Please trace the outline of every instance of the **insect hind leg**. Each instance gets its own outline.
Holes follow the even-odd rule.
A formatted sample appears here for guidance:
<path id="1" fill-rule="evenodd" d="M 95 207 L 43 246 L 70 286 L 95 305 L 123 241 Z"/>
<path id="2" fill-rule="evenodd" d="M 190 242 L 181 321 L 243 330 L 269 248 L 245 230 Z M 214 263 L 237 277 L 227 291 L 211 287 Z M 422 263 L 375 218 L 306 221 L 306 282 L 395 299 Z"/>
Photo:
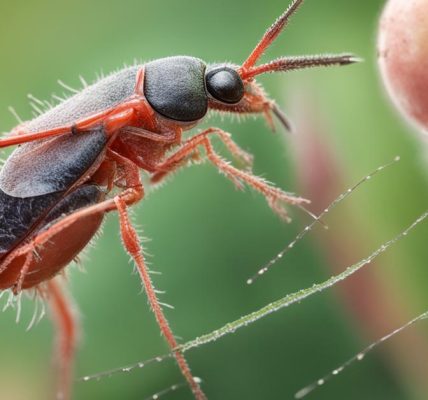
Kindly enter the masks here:
<path id="1" fill-rule="evenodd" d="M 54 353 L 55 357 L 54 362 L 56 378 L 55 395 L 55 399 L 60 400 L 71 400 L 71 394 L 73 371 L 74 361 L 76 348 L 79 335 L 79 326 L 76 315 L 75 308 L 70 298 L 63 289 L 57 279 L 52 279 L 47 284 L 47 294 L 50 305 L 52 318 L 56 328 L 56 340 Z"/>

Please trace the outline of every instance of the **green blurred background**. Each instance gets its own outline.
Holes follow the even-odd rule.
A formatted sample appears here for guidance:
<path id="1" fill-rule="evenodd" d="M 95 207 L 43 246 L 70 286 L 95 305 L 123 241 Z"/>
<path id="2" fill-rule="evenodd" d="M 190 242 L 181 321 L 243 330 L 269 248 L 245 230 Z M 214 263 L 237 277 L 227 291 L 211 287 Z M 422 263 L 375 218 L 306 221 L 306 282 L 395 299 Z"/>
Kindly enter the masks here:
<path id="1" fill-rule="evenodd" d="M 366 185 L 331 215 L 329 236 L 319 231 L 298 245 L 278 267 L 252 287 L 245 286 L 246 278 L 291 240 L 309 219 L 299 211 L 291 210 L 295 222 L 289 225 L 281 223 L 258 194 L 239 192 L 208 164 L 185 169 L 159 190 L 152 192 L 135 210 L 135 220 L 150 240 L 145 245 L 151 267 L 163 273 L 153 278 L 157 287 L 167 292 L 161 299 L 176 306 L 174 311 L 166 311 L 176 334 L 187 340 L 214 329 L 287 294 L 317 282 L 344 268 L 340 254 L 346 241 L 347 260 L 358 261 L 413 221 L 427 207 L 426 149 L 416 134 L 399 119 L 383 92 L 375 62 L 376 23 L 384 1 L 308 0 L 289 28 L 266 55 L 265 60 L 286 54 L 353 51 L 367 61 L 352 67 L 262 77 L 260 81 L 299 126 L 299 121 L 312 123 L 313 115 L 321 115 L 317 139 L 331 149 L 336 180 L 330 193 L 322 184 L 315 192 L 330 200 L 369 171 L 399 154 L 403 161 Z M 146 60 L 177 54 L 193 55 L 208 61 L 243 61 L 267 27 L 288 6 L 288 1 L 201 0 L 161 1 L 148 0 L 70 1 L 30 1 L 1 2 L 0 130 L 8 131 L 16 123 L 6 108 L 12 104 L 24 119 L 31 118 L 27 92 L 45 100 L 64 91 L 56 84 L 57 78 L 77 87 L 79 74 L 92 81 L 99 72 L 109 72 L 137 59 Z M 187 353 L 193 372 L 204 379 L 204 389 L 210 399 L 292 399 L 294 392 L 329 371 L 375 339 L 428 308 L 426 226 L 422 226 L 346 285 L 340 286 L 273 315 L 215 343 Z M 71 267 L 70 286 L 80 310 L 83 333 L 77 360 L 77 376 L 113 368 L 165 353 L 167 349 L 140 288 L 140 282 L 121 246 L 116 215 L 109 215 L 101 236 L 85 261 L 86 274 Z M 425 322 L 383 347 L 308 398 L 321 399 L 427 399 L 428 387 L 424 374 L 428 368 L 428 328 Z M 50 370 L 52 331 L 48 317 L 29 332 L 24 331 L 34 307 L 26 300 L 20 324 L 16 324 L 14 310 L 0 314 L 0 399 L 17 400 L 47 399 L 52 375 Z M 239 145 L 255 154 L 255 171 L 291 192 L 307 186 L 298 173 L 302 168 L 311 168 L 312 157 L 303 158 L 306 152 L 281 132 L 272 136 L 262 119 L 237 122 L 213 117 L 203 125 L 216 125 L 231 132 Z M 175 365 L 171 361 L 103 380 L 75 385 L 75 399 L 142 399 L 182 379 Z M 192 395 L 185 389 L 170 395 L 170 399 L 189 399 Z M 359 279 L 366 279 L 371 290 L 359 285 Z M 295 103 L 298 96 L 310 101 Z"/>

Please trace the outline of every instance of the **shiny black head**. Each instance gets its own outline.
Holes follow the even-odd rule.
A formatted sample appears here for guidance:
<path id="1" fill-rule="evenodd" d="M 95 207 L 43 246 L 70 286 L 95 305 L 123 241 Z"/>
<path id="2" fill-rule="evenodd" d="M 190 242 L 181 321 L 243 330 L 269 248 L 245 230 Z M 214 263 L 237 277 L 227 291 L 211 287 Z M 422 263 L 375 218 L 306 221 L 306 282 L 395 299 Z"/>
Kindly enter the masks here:
<path id="1" fill-rule="evenodd" d="M 203 118 L 207 112 L 210 98 L 219 104 L 232 105 L 239 103 L 244 95 L 244 84 L 236 69 L 225 65 L 207 67 L 205 63 L 199 59 L 191 57 L 179 56 L 160 59 L 145 64 L 144 94 L 147 100 L 155 111 L 163 116 L 175 121 L 184 122 L 194 122 Z"/>
<path id="2" fill-rule="evenodd" d="M 206 87 L 209 94 L 215 99 L 221 102 L 229 104 L 236 104 L 244 97 L 244 85 L 241 78 L 236 70 L 226 66 L 220 66 L 212 69 L 213 70 L 208 71 L 205 77 Z"/>

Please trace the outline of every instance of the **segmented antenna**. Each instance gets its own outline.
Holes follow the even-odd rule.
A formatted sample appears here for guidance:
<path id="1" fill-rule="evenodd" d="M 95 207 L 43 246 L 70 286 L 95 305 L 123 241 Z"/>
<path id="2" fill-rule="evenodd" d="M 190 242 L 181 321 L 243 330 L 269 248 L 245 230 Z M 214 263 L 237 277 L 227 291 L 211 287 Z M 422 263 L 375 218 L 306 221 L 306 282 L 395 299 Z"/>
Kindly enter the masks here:
<path id="1" fill-rule="evenodd" d="M 146 398 L 145 400 L 157 400 L 164 396 L 168 394 L 184 387 L 188 385 L 184 381 L 183 383 L 175 384 Z M 194 377 L 195 381 L 199 384 L 201 385 L 202 381 L 199 377 Z"/>
<path id="2" fill-rule="evenodd" d="M 420 321 L 428 318 L 428 311 L 427 311 L 415 318 L 399 328 L 381 338 L 375 342 L 371 344 L 363 350 L 348 360 L 340 366 L 321 378 L 302 389 L 298 391 L 295 395 L 295 399 L 301 399 L 303 398 L 342 372 L 356 361 L 362 361 L 368 353 L 375 349 L 376 347 Z"/>
<path id="3" fill-rule="evenodd" d="M 400 157 L 398 156 L 389 163 L 379 167 L 372 172 L 361 179 L 353 186 L 344 192 L 335 199 L 311 224 L 306 226 L 303 231 L 298 234 L 293 241 L 289 243 L 286 247 L 260 269 L 259 269 L 257 273 L 252 276 L 247 280 L 247 284 L 249 285 L 253 284 L 255 280 L 266 273 L 294 247 L 300 240 L 304 238 L 306 234 L 310 232 L 316 225 L 320 223 L 324 225 L 321 221 L 325 216 L 363 184 L 385 169 L 400 161 Z"/>

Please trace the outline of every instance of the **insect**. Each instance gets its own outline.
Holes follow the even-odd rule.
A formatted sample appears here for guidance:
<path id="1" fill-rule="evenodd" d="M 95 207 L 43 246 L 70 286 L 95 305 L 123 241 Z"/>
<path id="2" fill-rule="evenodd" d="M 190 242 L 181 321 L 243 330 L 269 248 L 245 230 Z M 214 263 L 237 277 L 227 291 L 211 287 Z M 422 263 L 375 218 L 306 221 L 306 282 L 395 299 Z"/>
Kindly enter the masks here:
<path id="1" fill-rule="evenodd" d="M 56 399 L 70 399 L 74 353 L 76 345 L 76 325 L 68 300 L 55 277 L 82 251 L 98 230 L 106 214 L 113 211 L 118 213 L 124 247 L 134 260 L 160 329 L 196 399 L 206 399 L 197 379 L 193 375 L 183 355 L 177 348 L 177 342 L 159 303 L 144 260 L 139 239 L 128 215 L 128 208 L 144 198 L 144 189 L 140 176 L 141 169 L 148 174 L 152 184 L 162 181 L 174 171 L 198 157 L 202 148 L 206 158 L 239 188 L 246 184 L 263 195 L 272 209 L 284 220 L 288 220 L 285 204 L 303 206 L 308 200 L 292 196 L 252 174 L 250 169 L 252 157 L 235 143 L 227 132 L 213 126 L 184 140 L 183 133 L 197 126 L 210 110 L 240 114 L 262 114 L 272 128 L 274 116 L 289 130 L 290 125 L 286 116 L 268 96 L 254 78 L 261 74 L 321 66 L 346 65 L 358 60 L 350 54 L 292 57 L 282 57 L 265 64 L 255 65 L 260 57 L 282 31 L 304 0 L 295 0 L 268 30 L 243 64 L 207 64 L 198 58 L 181 56 L 165 58 L 125 68 L 98 81 L 32 120 L 19 124 L 7 137 L 0 139 L 0 147 L 20 145 L 7 160 L 0 173 L 0 291 L 9 290 L 15 295 L 34 288 L 44 293 L 50 303 L 58 330 Z M 210 141 L 214 135 L 222 141 L 233 156 L 249 168 L 242 170 L 233 166 L 218 155 Z"/>

